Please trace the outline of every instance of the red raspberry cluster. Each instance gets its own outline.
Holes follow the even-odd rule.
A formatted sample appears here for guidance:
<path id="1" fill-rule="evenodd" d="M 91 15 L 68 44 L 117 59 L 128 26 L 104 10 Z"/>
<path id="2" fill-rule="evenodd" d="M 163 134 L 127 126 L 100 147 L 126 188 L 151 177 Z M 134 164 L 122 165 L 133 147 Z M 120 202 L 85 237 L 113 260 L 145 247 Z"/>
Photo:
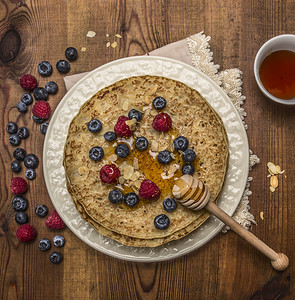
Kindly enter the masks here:
<path id="1" fill-rule="evenodd" d="M 142 182 L 139 191 L 139 197 L 146 200 L 154 200 L 160 197 L 161 192 L 159 188 L 153 181 L 147 179 L 143 181 Z"/>
<path id="2" fill-rule="evenodd" d="M 116 136 L 128 138 L 132 135 L 132 132 L 130 128 L 126 123 L 129 119 L 129 118 L 125 116 L 120 116 L 117 121 L 116 125 L 114 127 L 114 132 L 118 135 Z"/>
<path id="3" fill-rule="evenodd" d="M 44 100 L 40 100 L 36 102 L 33 107 L 32 110 L 33 115 L 40 119 L 45 120 L 49 118 L 51 111 L 50 106 L 48 102 Z"/>

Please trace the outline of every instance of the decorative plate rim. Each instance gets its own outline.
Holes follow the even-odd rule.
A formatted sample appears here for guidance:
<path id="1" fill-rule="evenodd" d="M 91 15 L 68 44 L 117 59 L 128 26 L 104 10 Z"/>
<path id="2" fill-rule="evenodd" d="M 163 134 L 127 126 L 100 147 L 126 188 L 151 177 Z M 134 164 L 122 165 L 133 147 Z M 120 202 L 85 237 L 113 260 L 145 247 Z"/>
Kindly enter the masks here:
<path id="1" fill-rule="evenodd" d="M 53 171 L 49 153 L 51 145 L 55 144 L 56 136 L 52 136 L 57 129 L 53 127 L 58 121 L 63 108 L 67 106 L 71 98 L 79 89 L 85 93 L 87 81 L 103 86 L 93 91 L 92 96 L 100 89 L 124 78 L 141 75 L 150 75 L 166 77 L 180 81 L 198 90 L 218 113 L 224 122 L 228 136 L 233 127 L 233 135 L 238 135 L 238 141 L 232 150 L 230 145 L 229 170 L 239 168 L 234 175 L 228 173 L 225 182 L 218 204 L 222 208 L 231 216 L 232 216 L 240 202 L 247 182 L 249 167 L 249 145 L 244 125 L 236 108 L 225 92 L 213 80 L 203 73 L 190 65 L 168 58 L 153 56 L 135 56 L 112 61 L 97 68 L 87 74 L 74 85 L 64 96 L 56 108 L 49 123 L 43 146 L 43 173 L 49 196 L 55 208 L 71 231 L 88 245 L 97 250 L 113 257 L 129 261 L 140 262 L 154 262 L 163 261 L 179 257 L 189 253 L 202 246 L 213 238 L 223 228 L 224 224 L 212 215 L 203 225 L 182 239 L 154 248 L 143 248 L 126 246 L 101 235 L 82 219 L 73 202 L 66 208 L 73 210 L 72 205 L 78 214 L 72 217 L 66 214 L 61 208 L 61 199 L 54 194 L 55 186 L 50 179 L 55 180 L 55 167 Z M 114 70 L 120 71 L 121 66 L 130 67 L 129 73 L 120 72 L 110 75 L 110 81 L 105 78 L 104 83 L 99 75 Z M 229 182 L 233 185 L 237 184 L 239 188 L 235 191 L 236 195 L 226 195 Z M 240 166 L 232 165 L 231 159 L 235 154 L 236 148 L 238 154 L 244 158 L 239 160 Z M 213 97 L 219 97 L 225 106 L 215 107 Z M 59 153 L 56 167 L 62 168 L 62 158 Z M 60 194 L 70 198 L 69 193 L 62 186 Z M 68 131 L 68 125 L 58 129 L 66 136 Z M 91 97 L 81 95 L 80 106 Z M 192 75 L 193 84 L 180 76 L 189 76 Z M 165 69 L 165 76 L 157 73 L 161 67 Z M 80 222 L 84 225 L 78 229 L 72 224 Z M 57 144 L 57 150 L 63 154 L 63 147 Z M 228 115 L 235 124 L 228 124 Z M 197 235 L 206 235 L 204 239 L 199 240 Z M 202 82 L 202 87 L 198 86 L 198 79 Z M 58 175 L 62 178 L 62 170 L 60 169 Z M 150 64 L 154 64 L 154 69 L 149 69 Z M 143 71 L 138 68 L 147 66 Z M 145 255 L 145 249 L 151 252 Z M 173 248 L 175 252 L 167 253 Z M 180 74 L 175 73 L 175 68 Z M 205 89 L 205 93 L 199 90 Z M 161 253 L 159 248 L 164 249 Z M 90 238 L 95 239 L 94 243 Z M 237 159 L 233 162 L 237 164 Z"/>

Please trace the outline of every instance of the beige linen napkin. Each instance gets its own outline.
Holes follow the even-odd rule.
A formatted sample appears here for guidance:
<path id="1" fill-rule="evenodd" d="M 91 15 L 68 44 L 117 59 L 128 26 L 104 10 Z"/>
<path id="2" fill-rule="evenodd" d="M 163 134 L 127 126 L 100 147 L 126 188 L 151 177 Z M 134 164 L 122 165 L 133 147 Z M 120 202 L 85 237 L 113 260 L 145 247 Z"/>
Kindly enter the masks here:
<path id="1" fill-rule="evenodd" d="M 210 44 L 209 46 L 210 37 L 205 35 L 202 31 L 187 38 L 167 45 L 158 49 L 151 51 L 146 55 L 161 56 L 178 60 L 193 66 L 204 73 L 216 82 L 227 94 L 237 109 L 246 129 L 248 128 L 244 120 L 246 113 L 242 106 L 246 97 L 242 95 L 242 72 L 237 68 L 218 71 L 219 65 L 213 63 L 213 54 L 210 50 Z M 233 217 L 239 223 L 245 228 L 249 229 L 252 223 L 256 224 L 254 217 L 250 212 L 249 200 L 248 198 L 252 193 L 249 189 L 252 177 L 248 177 L 248 179 L 245 190 L 240 203 Z M 67 91 L 79 80 L 87 74 L 88 72 L 87 72 L 64 77 L 64 80 Z M 249 149 L 250 153 L 249 172 L 255 164 L 259 162 L 259 158 Z M 223 231 L 226 232 L 229 228 L 225 227 Z"/>

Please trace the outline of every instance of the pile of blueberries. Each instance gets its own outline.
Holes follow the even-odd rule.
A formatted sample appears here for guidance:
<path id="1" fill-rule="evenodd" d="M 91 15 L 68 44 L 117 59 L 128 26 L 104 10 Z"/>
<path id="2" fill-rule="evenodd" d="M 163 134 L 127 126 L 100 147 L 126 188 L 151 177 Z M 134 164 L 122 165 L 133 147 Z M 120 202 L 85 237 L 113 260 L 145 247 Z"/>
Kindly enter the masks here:
<path id="1" fill-rule="evenodd" d="M 13 156 L 15 160 L 11 163 L 11 170 L 16 173 L 20 172 L 22 168 L 21 162 L 23 162 L 26 168 L 25 177 L 30 180 L 36 179 L 36 169 L 39 164 L 39 159 L 34 153 L 27 154 L 25 149 L 18 147 L 13 152 Z M 41 87 L 36 87 L 31 94 L 27 92 L 21 96 L 21 101 L 17 103 L 16 107 L 20 113 L 26 113 L 29 105 L 33 103 L 34 98 L 36 101 L 43 100 L 47 101 L 49 94 L 56 94 L 58 90 L 58 86 L 54 81 L 50 81 L 45 84 L 45 88 Z M 28 216 L 26 212 L 28 205 L 27 199 L 22 195 L 16 195 L 12 201 L 12 206 L 16 212 L 15 221 L 20 225 L 28 223 Z M 25 127 L 19 127 L 15 122 L 9 122 L 6 127 L 6 131 L 10 134 L 9 139 L 9 143 L 13 146 L 19 146 L 22 139 L 28 138 L 29 134 L 29 130 Z M 47 61 L 42 61 L 38 66 L 38 73 L 43 77 L 47 77 L 51 75 L 53 71 L 52 65 Z M 60 60 L 56 63 L 56 67 L 59 72 L 64 74 L 69 72 L 70 68 L 70 63 L 66 60 Z M 68 47 L 65 52 L 65 56 L 69 61 L 73 61 L 77 59 L 77 50 L 73 47 Z M 40 124 L 40 131 L 45 135 L 49 123 L 44 120 L 40 119 L 33 115 L 33 121 Z M 48 215 L 48 208 L 44 205 L 38 205 L 35 209 L 36 215 L 43 218 Z M 51 247 L 51 243 L 49 239 L 43 238 L 39 242 L 38 247 L 43 251 L 48 251 Z M 54 263 L 60 263 L 63 257 L 61 253 L 55 251 L 50 254 L 50 261 Z M 53 238 L 53 244 L 59 248 L 65 245 L 65 240 L 63 236 L 58 235 Z"/>

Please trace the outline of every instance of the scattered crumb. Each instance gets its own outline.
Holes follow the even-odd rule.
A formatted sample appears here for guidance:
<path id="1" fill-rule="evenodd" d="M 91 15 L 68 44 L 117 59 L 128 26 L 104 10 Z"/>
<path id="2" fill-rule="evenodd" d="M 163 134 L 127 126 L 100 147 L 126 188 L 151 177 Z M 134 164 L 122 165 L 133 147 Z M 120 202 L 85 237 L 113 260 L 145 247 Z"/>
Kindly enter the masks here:
<path id="1" fill-rule="evenodd" d="M 110 42 L 107 42 L 106 45 L 106 47 L 110 47 L 111 43 L 110 45 Z"/>
<path id="2" fill-rule="evenodd" d="M 260 215 L 261 220 L 264 220 L 264 214 L 261 210 Z"/>
<path id="3" fill-rule="evenodd" d="M 112 49 L 113 48 L 117 47 L 117 42 L 113 42 L 111 45 Z"/>
<path id="4" fill-rule="evenodd" d="M 86 36 L 90 38 L 93 38 L 96 34 L 96 32 L 92 31 L 88 31 L 87 35 Z"/>
<path id="5" fill-rule="evenodd" d="M 83 46 L 81 49 L 82 52 L 85 52 L 86 50 L 85 46 L 84 48 Z"/>
<path id="6" fill-rule="evenodd" d="M 284 174 L 285 170 L 281 170 L 281 167 L 278 165 L 273 164 L 275 163 L 269 162 L 267 164 L 269 175 L 268 173 L 267 177 L 270 177 L 270 187 L 269 187 L 271 192 L 274 192 L 275 190 L 278 186 L 278 178 L 276 175 Z M 285 177 L 286 179 L 286 176 Z"/>
<path id="7" fill-rule="evenodd" d="M 123 38 L 122 37 L 120 34 L 116 34 L 115 37 L 119 38 Z"/>
<path id="8" fill-rule="evenodd" d="M 109 35 L 110 34 L 106 33 L 106 37 L 109 37 Z"/>

